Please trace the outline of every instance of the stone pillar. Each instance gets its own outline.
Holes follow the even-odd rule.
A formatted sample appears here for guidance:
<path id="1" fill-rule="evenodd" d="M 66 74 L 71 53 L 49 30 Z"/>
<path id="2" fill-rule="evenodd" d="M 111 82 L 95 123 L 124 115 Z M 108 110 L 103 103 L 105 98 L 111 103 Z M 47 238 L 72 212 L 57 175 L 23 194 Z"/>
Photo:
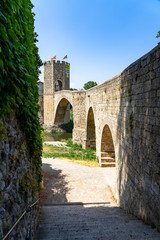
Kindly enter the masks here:
<path id="1" fill-rule="evenodd" d="M 54 118 L 53 120 L 54 112 L 54 85 L 53 81 L 54 65 L 54 61 L 49 61 L 44 64 L 44 124 L 49 126 L 54 124 Z"/>

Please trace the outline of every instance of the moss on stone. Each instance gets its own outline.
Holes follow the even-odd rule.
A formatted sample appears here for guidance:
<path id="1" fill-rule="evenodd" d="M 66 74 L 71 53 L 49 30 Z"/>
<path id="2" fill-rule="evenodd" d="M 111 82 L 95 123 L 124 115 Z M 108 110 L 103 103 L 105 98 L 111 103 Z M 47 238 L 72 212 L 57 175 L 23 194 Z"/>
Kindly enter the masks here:
<path id="1" fill-rule="evenodd" d="M 129 121 L 129 126 L 132 131 L 133 127 L 133 112 L 131 112 L 129 116 L 129 120 L 128 123 Z"/>
<path id="2" fill-rule="evenodd" d="M 5 141 L 6 139 L 6 135 L 7 131 L 5 126 L 1 124 L 0 125 L 0 141 Z"/>

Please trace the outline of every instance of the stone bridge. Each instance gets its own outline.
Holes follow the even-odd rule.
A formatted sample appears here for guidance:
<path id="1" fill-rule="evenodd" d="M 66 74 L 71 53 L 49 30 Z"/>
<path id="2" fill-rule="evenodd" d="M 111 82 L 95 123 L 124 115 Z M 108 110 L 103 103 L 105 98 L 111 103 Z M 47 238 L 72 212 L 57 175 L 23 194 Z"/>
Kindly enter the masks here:
<path id="1" fill-rule="evenodd" d="M 73 142 L 80 144 L 85 148 L 96 148 L 96 154 L 100 163 L 109 166 L 116 166 L 117 176 L 117 200 L 123 208 L 142 219 L 147 223 L 154 225 L 160 230 L 160 135 L 160 44 L 144 56 L 132 64 L 119 75 L 97 86 L 86 91 L 72 91 L 66 90 L 58 91 L 53 94 L 44 93 L 44 108 L 49 109 L 43 114 L 44 124 L 49 125 L 58 124 L 67 121 L 70 103 L 73 108 L 73 119 L 74 123 L 73 136 Z"/>

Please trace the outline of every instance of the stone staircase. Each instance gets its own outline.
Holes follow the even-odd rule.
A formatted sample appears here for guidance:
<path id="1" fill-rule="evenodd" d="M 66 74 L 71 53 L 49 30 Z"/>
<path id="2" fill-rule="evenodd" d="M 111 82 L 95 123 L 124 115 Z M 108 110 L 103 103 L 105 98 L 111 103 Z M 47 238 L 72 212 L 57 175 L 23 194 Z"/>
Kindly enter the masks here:
<path id="1" fill-rule="evenodd" d="M 156 229 L 152 229 L 152 227 L 144 225 L 143 222 L 137 219 L 133 216 L 127 213 L 113 204 L 82 204 L 77 205 L 78 204 L 66 204 L 59 206 L 41 206 L 41 213 L 39 223 L 39 228 L 35 239 L 38 240 L 160 240 L 160 233 L 158 233 Z"/>
<path id="2" fill-rule="evenodd" d="M 115 167 L 116 166 L 115 157 L 115 153 L 113 151 L 110 151 L 106 152 L 101 152 L 101 167 Z"/>

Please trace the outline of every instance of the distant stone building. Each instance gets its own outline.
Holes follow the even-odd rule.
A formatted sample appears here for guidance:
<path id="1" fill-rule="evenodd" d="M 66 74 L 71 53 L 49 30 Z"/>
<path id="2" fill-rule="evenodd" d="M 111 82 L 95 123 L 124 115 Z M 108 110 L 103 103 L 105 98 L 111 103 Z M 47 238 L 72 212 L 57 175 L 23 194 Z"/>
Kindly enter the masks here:
<path id="1" fill-rule="evenodd" d="M 46 127 L 53 126 L 54 124 L 54 96 L 55 92 L 63 90 L 69 90 L 70 86 L 70 64 L 64 61 L 60 62 L 60 61 L 51 60 L 51 61 L 44 62 L 44 83 L 39 81 L 38 85 L 39 89 L 39 104 L 41 108 L 40 109 L 39 116 L 41 124 L 44 124 L 44 128 Z M 70 105 L 68 103 L 68 105 L 64 122 L 68 122 L 69 120 Z"/>

